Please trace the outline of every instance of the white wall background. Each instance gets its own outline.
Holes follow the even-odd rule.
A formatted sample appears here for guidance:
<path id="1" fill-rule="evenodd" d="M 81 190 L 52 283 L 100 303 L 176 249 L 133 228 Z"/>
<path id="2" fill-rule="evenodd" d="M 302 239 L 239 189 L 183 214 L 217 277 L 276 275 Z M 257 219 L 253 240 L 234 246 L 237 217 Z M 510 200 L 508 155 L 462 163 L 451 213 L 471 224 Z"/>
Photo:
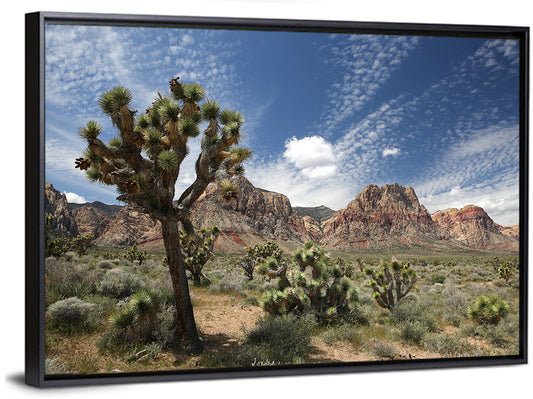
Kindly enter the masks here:
<path id="1" fill-rule="evenodd" d="M 32 397 L 36 396 L 89 398 L 128 397 L 249 398 L 276 397 L 320 398 L 337 396 L 367 398 L 393 397 L 397 399 L 406 398 L 516 398 L 531 395 L 533 366 L 517 366 L 335 375 L 321 376 L 159 383 L 39 390 L 23 385 L 24 357 L 24 13 L 36 11 L 54 11 L 143 14 L 252 17 L 261 18 L 316 19 L 370 21 L 532 26 L 533 13 L 528 0 L 435 0 L 369 0 L 362 2 L 343 0 L 188 0 L 127 2 L 106 0 L 74 1 L 19 1 L 2 2 L 0 77 L 2 127 L 0 137 L 2 146 L 0 198 L 2 211 L 0 262 L 3 299 L 0 306 L 0 355 L 2 359 L 5 382 L 2 388 L 7 398 Z"/>

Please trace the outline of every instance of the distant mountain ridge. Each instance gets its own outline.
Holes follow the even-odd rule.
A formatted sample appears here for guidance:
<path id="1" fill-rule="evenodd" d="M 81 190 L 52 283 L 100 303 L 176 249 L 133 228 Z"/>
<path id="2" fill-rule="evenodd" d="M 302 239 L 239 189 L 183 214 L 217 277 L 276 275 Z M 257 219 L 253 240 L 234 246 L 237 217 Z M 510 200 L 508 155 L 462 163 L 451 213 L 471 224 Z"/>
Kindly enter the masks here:
<path id="1" fill-rule="evenodd" d="M 304 216 L 308 216 L 314 219 L 318 222 L 321 223 L 326 220 L 330 218 L 335 212 L 334 210 L 322 205 L 315 207 L 293 207 L 293 209 L 297 215 L 304 217 Z"/>
<path id="2" fill-rule="evenodd" d="M 192 219 L 194 224 L 200 227 L 219 226 L 222 232 L 217 241 L 215 249 L 229 251 L 242 251 L 244 247 L 271 240 L 276 241 L 283 249 L 292 250 L 307 241 L 314 241 L 327 248 L 348 251 L 371 248 L 393 248 L 421 246 L 436 249 L 490 249 L 494 248 L 514 250 L 518 248 L 519 226 L 500 226 L 493 221 L 482 208 L 472 205 L 463 208 L 438 211 L 431 215 L 419 201 L 413 188 L 392 184 L 381 187 L 369 185 L 342 209 L 334 211 L 324 206 L 314 207 L 292 207 L 290 201 L 285 195 L 257 188 L 243 176 L 235 180 L 239 192 L 237 199 L 228 202 L 221 199 L 216 185 L 210 185 L 192 208 Z M 98 201 L 84 204 L 66 204 L 66 197 L 47 184 L 48 209 L 58 213 L 58 228 L 69 234 L 94 234 L 98 245 L 122 247 L 136 243 L 147 248 L 163 248 L 160 225 L 146 215 L 138 213 L 126 207 L 104 204 Z"/>

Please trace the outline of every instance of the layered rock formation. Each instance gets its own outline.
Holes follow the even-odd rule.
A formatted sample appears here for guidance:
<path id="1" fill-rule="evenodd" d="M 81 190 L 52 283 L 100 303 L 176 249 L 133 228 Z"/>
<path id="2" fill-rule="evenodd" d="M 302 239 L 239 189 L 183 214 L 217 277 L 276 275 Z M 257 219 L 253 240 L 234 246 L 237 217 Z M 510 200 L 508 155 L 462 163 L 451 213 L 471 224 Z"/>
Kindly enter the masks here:
<path id="1" fill-rule="evenodd" d="M 122 206 L 116 205 L 108 205 L 98 201 L 82 204 L 69 204 L 72 214 L 75 219 L 78 226 L 79 233 L 83 235 L 86 234 L 91 234 L 95 237 L 99 237 L 104 231 L 108 225 L 111 218 L 122 209 Z"/>
<path id="2" fill-rule="evenodd" d="M 369 185 L 349 203 L 347 207 L 334 213 L 332 217 L 322 223 L 322 227 L 324 235 L 321 241 L 322 245 L 339 249 L 348 250 L 363 248 L 373 248 L 388 247 L 395 244 L 411 246 L 410 245 L 425 243 L 446 239 L 448 235 L 435 224 L 426 208 L 420 204 L 412 187 L 404 187 L 397 184 L 381 186 Z"/>
<path id="3" fill-rule="evenodd" d="M 306 228 L 306 221 L 302 217 L 297 215 L 292 208 L 289 200 L 285 195 L 256 188 L 245 177 L 238 177 L 236 181 L 238 196 L 236 200 L 226 201 L 221 198 L 219 191 L 214 184 L 209 186 L 193 207 L 192 212 L 193 223 L 198 226 L 207 227 L 214 225 L 219 226 L 222 232 L 217 241 L 216 247 L 220 249 L 233 250 L 242 250 L 242 246 L 249 246 L 269 240 L 275 241 L 282 247 L 291 249 L 306 241 L 318 238 L 311 227 L 320 230 L 318 224 L 308 219 Z"/>
<path id="4" fill-rule="evenodd" d="M 73 237 L 79 235 L 78 227 L 75 219 L 70 209 L 65 195 L 56 190 L 52 184 L 48 182 L 45 183 L 44 197 L 45 213 L 53 215 L 56 217 L 51 226 L 51 234 L 59 234 Z"/>
<path id="5" fill-rule="evenodd" d="M 454 239 L 470 247 L 479 248 L 483 248 L 517 240 L 518 235 L 513 236 L 517 231 L 509 226 L 504 227 L 496 224 L 482 208 L 474 205 L 468 205 L 460 209 L 452 208 L 435 212 L 431 217 L 435 222 L 447 230 L 450 236 Z M 507 234 L 502 234 L 504 230 Z"/>
<path id="6" fill-rule="evenodd" d="M 127 207 L 124 207 L 112 217 L 109 220 L 105 228 L 96 240 L 96 245 L 115 247 L 126 247 L 135 244 L 141 244 L 152 241 L 161 242 L 161 231 L 159 223 L 153 220 L 147 215 L 134 211 Z"/>
<path id="7" fill-rule="evenodd" d="M 452 209 L 435 212 L 432 216 L 419 202 L 413 188 L 394 184 L 381 187 L 369 185 L 344 208 L 336 212 L 323 206 L 308 208 L 293 208 L 285 195 L 256 188 L 244 176 L 235 180 L 239 193 L 237 199 L 228 202 L 221 198 L 216 185 L 210 185 L 192 208 L 192 222 L 199 227 L 219 226 L 222 232 L 217 240 L 215 249 L 227 251 L 242 251 L 245 247 L 271 240 L 276 242 L 284 249 L 290 251 L 307 241 L 313 241 L 319 243 L 327 248 L 348 251 L 366 248 L 392 248 L 421 246 L 437 249 L 497 248 L 516 250 L 518 246 L 519 226 L 500 226 L 493 221 L 482 208 L 471 205 L 458 210 Z M 107 205 L 100 202 L 81 204 L 67 204 L 66 197 L 47 183 L 45 192 L 46 211 L 57 216 L 54 227 L 65 235 L 94 234 L 97 244 L 102 246 L 125 247 L 136 243 L 144 248 L 163 249 L 160 225 L 148 216 L 118 205 Z"/>

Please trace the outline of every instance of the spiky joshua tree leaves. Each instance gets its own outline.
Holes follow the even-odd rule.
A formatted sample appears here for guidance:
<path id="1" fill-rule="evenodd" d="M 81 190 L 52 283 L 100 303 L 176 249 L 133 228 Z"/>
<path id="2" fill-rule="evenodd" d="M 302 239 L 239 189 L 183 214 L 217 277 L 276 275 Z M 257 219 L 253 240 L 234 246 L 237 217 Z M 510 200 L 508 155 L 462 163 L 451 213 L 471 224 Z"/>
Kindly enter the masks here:
<path id="1" fill-rule="evenodd" d="M 190 219 L 190 208 L 211 182 L 218 182 L 221 193 L 227 201 L 235 197 L 237 192 L 231 178 L 243 173 L 242 163 L 251 155 L 250 151 L 236 147 L 241 137 L 241 128 L 244 121 L 242 115 L 235 111 L 221 110 L 216 102 L 207 100 L 202 103 L 205 93 L 199 84 L 182 84 L 176 77 L 170 81 L 170 92 L 166 96 L 158 92 L 156 98 L 143 114 L 138 115 L 131 107 L 132 93 L 124 87 L 116 87 L 104 93 L 98 101 L 103 112 L 110 117 L 112 123 L 118 130 L 118 135 L 107 144 L 99 138 L 102 132 L 102 126 L 94 121 L 90 121 L 80 129 L 80 136 L 87 142 L 87 148 L 82 157 L 76 159 L 76 167 L 86 171 L 87 178 L 92 181 L 116 186 L 119 195 L 117 199 L 128 204 L 131 208 L 149 215 L 161 223 L 168 265 L 176 299 L 177 320 L 179 325 L 177 341 L 192 354 L 203 350 L 198 335 L 191 304 L 179 229 L 179 224 L 188 236 L 197 235 Z M 175 187 L 182 163 L 188 153 L 187 140 L 200 134 L 199 125 L 203 120 L 206 126 L 201 138 L 201 151 L 195 163 L 196 180 L 177 198 Z"/>
<path id="2" fill-rule="evenodd" d="M 399 301 L 409 293 L 417 280 L 416 272 L 411 267 L 409 262 L 402 263 L 395 261 L 383 261 L 381 271 L 376 271 L 368 267 L 364 269 L 365 274 L 371 277 L 370 285 L 373 290 L 373 296 L 379 306 L 392 311 Z"/>
<path id="3" fill-rule="evenodd" d="M 278 261 L 275 257 L 268 257 L 257 269 L 258 273 L 269 277 L 278 279 L 278 289 L 268 291 L 264 293 L 261 304 L 264 310 L 271 314 L 278 314 L 297 313 L 305 311 L 311 311 L 321 323 L 327 322 L 341 318 L 358 305 L 358 289 L 343 273 L 341 267 L 329 258 L 325 253 L 324 249 L 311 242 L 304 244 L 304 248 L 295 252 L 292 256 L 298 269 L 289 274 L 287 263 Z"/>

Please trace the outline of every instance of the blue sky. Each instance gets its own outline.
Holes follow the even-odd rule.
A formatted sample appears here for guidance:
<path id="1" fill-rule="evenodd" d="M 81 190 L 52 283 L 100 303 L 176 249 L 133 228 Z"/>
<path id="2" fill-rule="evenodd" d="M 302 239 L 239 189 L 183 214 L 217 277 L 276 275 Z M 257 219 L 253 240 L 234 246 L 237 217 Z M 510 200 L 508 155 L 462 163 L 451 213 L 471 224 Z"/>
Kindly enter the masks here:
<path id="1" fill-rule="evenodd" d="M 482 206 L 498 224 L 518 224 L 519 185 L 518 128 L 518 42 L 511 40 L 308 33 L 184 30 L 180 29 L 49 25 L 46 30 L 46 178 L 72 202 L 99 201 L 115 203 L 115 188 L 88 182 L 79 170 L 74 169 L 74 159 L 81 155 L 85 145 L 76 132 L 87 120 L 98 120 L 104 127 L 104 138 L 112 138 L 116 133 L 110 122 L 98 108 L 97 99 L 105 91 L 117 85 L 128 87 L 134 94 L 133 107 L 142 112 L 150 104 L 157 90 L 167 92 L 170 78 L 179 75 L 182 82 L 198 82 L 205 88 L 209 99 L 216 100 L 223 108 L 238 109 L 245 117 L 245 137 L 241 143 L 254 151 L 254 157 L 246 163 L 246 175 L 255 186 L 287 195 L 294 206 L 317 206 L 323 204 L 336 210 L 344 207 L 368 184 L 382 185 L 396 183 L 414 188 L 421 202 L 430 211 L 473 204 Z M 184 164 L 177 185 L 177 195 L 194 180 L 194 162 L 200 146 L 198 138 L 190 141 L 191 153 Z"/>

